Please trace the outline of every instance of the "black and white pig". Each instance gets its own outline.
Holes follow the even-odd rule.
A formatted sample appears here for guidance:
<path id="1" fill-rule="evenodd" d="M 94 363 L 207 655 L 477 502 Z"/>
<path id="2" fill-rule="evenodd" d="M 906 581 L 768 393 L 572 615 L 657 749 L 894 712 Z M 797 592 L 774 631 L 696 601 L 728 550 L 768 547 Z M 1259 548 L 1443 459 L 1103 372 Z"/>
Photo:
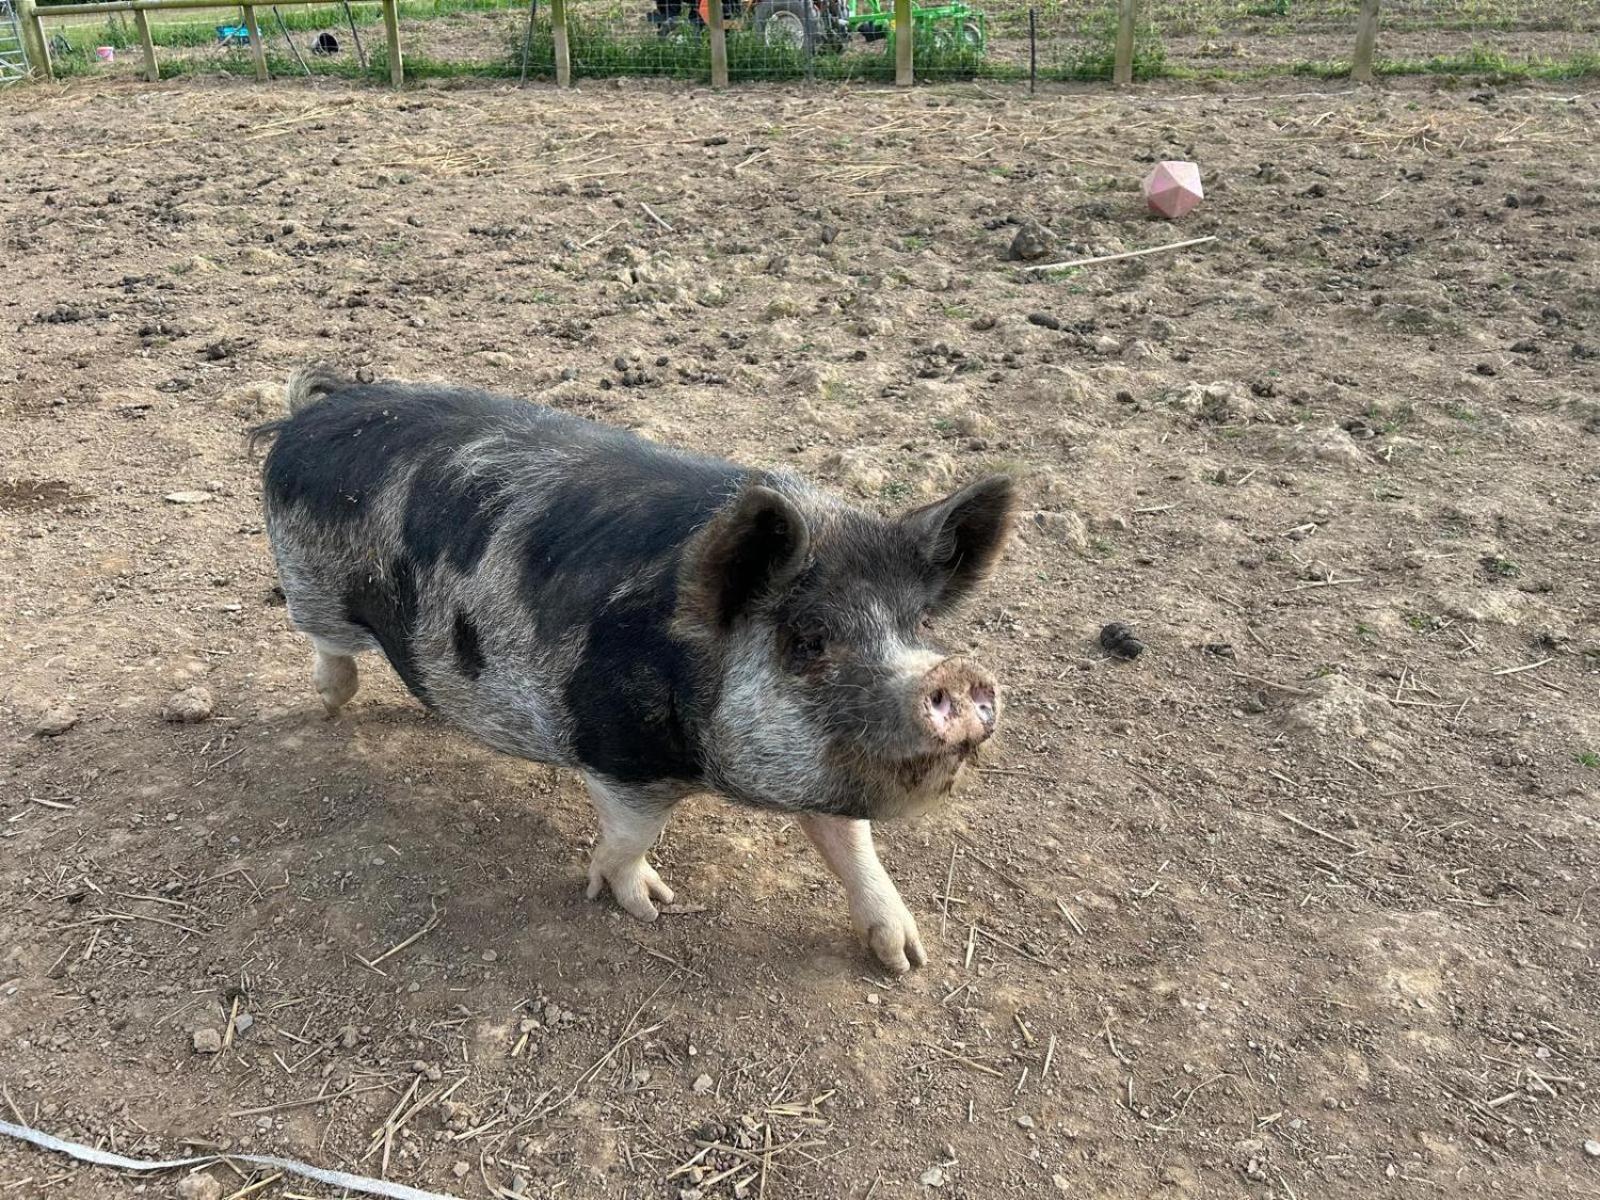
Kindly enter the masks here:
<path id="1" fill-rule="evenodd" d="M 1012 523 L 1013 483 L 994 475 L 892 521 L 847 505 L 792 476 L 672 450 L 623 431 L 519 400 L 443 386 L 353 382 L 314 368 L 290 379 L 287 417 L 257 431 L 275 440 L 263 466 L 266 525 L 292 622 L 315 646 L 314 686 L 332 716 L 357 692 L 357 654 L 378 649 L 424 705 L 507 754 L 582 771 L 601 829 L 589 870 L 589 898 L 607 888 L 631 915 L 649 922 L 674 895 L 645 858 L 678 800 L 705 791 L 795 816 L 846 890 L 855 929 L 883 965 L 902 972 L 926 959 L 915 921 L 876 856 L 868 822 L 917 812 L 949 794 L 1001 718 L 1000 687 L 976 661 L 940 650 L 933 628 L 991 572 Z"/>

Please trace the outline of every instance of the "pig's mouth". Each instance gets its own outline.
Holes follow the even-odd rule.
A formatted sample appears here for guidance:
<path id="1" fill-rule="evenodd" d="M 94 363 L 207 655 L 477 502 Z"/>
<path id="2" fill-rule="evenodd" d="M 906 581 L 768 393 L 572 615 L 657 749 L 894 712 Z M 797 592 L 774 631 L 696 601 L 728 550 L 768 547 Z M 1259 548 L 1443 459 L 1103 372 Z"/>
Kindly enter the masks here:
<path id="1" fill-rule="evenodd" d="M 898 811 L 908 814 L 923 811 L 949 796 L 961 781 L 969 768 L 977 763 L 982 755 L 979 745 L 963 744 L 954 746 L 944 745 L 918 752 L 895 761 L 892 766 L 894 790 L 899 796 Z"/>

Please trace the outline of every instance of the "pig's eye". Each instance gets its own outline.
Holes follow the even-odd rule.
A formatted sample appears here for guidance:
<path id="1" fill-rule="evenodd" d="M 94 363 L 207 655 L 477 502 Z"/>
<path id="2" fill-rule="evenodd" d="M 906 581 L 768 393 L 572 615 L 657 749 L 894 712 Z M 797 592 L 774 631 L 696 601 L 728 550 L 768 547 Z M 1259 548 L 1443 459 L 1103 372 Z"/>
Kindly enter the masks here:
<path id="1" fill-rule="evenodd" d="M 795 636 L 790 646 L 789 658 L 792 669 L 801 670 L 816 662 L 823 654 L 825 647 L 825 639 L 819 634 L 800 634 Z"/>
<path id="2" fill-rule="evenodd" d="M 925 614 L 920 618 L 918 627 L 920 631 L 926 634 L 930 634 L 934 631 L 935 625 L 932 616 L 928 614 Z"/>

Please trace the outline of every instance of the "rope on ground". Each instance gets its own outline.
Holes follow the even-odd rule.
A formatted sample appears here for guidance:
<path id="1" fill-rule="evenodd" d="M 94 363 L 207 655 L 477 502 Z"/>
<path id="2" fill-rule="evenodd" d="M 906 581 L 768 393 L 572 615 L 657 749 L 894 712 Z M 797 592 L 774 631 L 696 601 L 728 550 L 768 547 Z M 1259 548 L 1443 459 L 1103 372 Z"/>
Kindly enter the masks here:
<path id="1" fill-rule="evenodd" d="M 399 1200 L 461 1200 L 454 1196 L 415 1188 L 400 1184 L 312 1166 L 295 1161 L 271 1156 L 240 1154 L 214 1155 L 159 1161 L 133 1159 L 64 1140 L 37 1130 L 0 1121 L 0 1134 L 29 1143 L 41 1149 L 67 1155 L 82 1162 L 128 1171 L 149 1173 L 213 1164 L 225 1160 L 276 1169 L 336 1188 Z"/>

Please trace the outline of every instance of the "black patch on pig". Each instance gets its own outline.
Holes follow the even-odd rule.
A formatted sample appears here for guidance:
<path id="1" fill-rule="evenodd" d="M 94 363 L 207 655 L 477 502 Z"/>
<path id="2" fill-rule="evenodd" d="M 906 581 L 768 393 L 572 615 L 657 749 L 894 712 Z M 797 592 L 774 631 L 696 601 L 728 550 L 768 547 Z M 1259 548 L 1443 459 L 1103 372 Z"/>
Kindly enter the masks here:
<path id="1" fill-rule="evenodd" d="M 472 572 L 482 558 L 510 500 L 497 481 L 481 476 L 464 476 L 450 465 L 450 448 L 425 460 L 414 474 L 406 505 L 402 533 L 403 542 L 420 569 L 431 567 L 443 557 L 464 574 Z"/>
<path id="2" fill-rule="evenodd" d="M 668 633 L 676 603 L 676 589 L 669 575 L 658 588 L 630 603 L 605 613 L 591 624 L 584 657 L 566 687 L 566 700 L 575 731 L 574 750 L 585 767 L 623 783 L 646 783 L 663 779 L 696 780 L 701 776 L 697 752 L 699 716 L 711 701 L 697 686 L 689 652 Z"/>
<path id="3" fill-rule="evenodd" d="M 464 611 L 457 610 L 453 627 L 453 648 L 458 665 L 462 673 L 470 679 L 476 680 L 484 670 L 485 662 L 477 628 Z"/>
<path id="4" fill-rule="evenodd" d="M 683 545 L 737 490 L 745 471 L 728 463 L 673 453 L 633 437 L 619 436 L 588 469 L 579 471 L 554 490 L 536 516 L 525 524 L 520 596 L 543 638 L 553 641 L 571 627 L 617 619 L 608 609 L 611 596 L 620 586 L 660 571 L 665 577 L 653 587 L 671 589 Z"/>
<path id="5" fill-rule="evenodd" d="M 621 782 L 640 783 L 664 778 L 697 780 L 696 716 L 709 701 L 697 687 L 689 650 L 670 633 L 677 604 L 677 575 L 686 541 L 738 492 L 747 471 L 729 463 L 677 453 L 622 433 L 608 433 L 590 461 L 553 490 L 537 513 L 522 526 L 523 554 L 519 594 L 543 642 L 553 645 L 574 628 L 587 628 L 584 655 L 565 688 L 579 759 L 590 769 Z M 617 592 L 636 582 L 638 590 Z"/>
<path id="6" fill-rule="evenodd" d="M 395 671 L 410 691 L 426 705 L 431 703 L 418 668 L 413 641 L 418 615 L 418 587 L 414 564 L 402 557 L 396 557 L 390 564 L 387 580 L 367 575 L 354 584 L 345 595 L 346 617 L 351 623 L 367 630 L 378 643 Z"/>

